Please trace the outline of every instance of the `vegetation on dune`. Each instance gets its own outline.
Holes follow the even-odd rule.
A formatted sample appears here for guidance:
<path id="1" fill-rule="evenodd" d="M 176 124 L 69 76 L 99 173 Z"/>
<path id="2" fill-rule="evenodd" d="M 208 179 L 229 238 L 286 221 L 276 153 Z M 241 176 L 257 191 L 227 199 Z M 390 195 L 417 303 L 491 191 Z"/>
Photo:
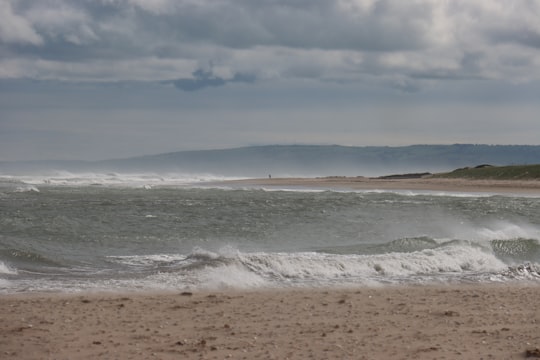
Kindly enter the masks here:
<path id="1" fill-rule="evenodd" d="M 524 165 L 502 166 L 481 165 L 473 168 L 462 168 L 446 173 L 435 174 L 433 177 L 440 178 L 454 178 L 477 179 L 502 180 L 540 180 L 540 164 L 535 165 Z"/>

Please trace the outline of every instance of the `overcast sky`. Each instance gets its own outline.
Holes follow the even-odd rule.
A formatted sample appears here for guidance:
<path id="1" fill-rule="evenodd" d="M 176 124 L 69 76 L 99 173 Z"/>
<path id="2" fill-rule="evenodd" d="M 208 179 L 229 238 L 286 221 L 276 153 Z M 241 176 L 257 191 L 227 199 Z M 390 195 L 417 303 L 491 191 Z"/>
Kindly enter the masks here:
<path id="1" fill-rule="evenodd" d="M 267 144 L 305 144 L 384 145 L 475 143 L 540 145 L 540 0 L 133 0 L 0 0 L 0 160 L 57 159 L 104 159 L 194 149 L 208 149 Z"/>

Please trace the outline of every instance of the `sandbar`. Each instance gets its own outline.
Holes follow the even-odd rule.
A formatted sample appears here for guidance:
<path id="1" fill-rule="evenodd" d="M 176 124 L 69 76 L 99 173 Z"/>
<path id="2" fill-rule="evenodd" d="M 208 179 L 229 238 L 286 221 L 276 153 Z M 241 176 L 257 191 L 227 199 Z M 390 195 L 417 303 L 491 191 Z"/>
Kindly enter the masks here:
<path id="1" fill-rule="evenodd" d="M 443 178 L 432 178 L 428 177 L 424 178 L 404 179 L 386 179 L 362 177 L 351 177 L 331 176 L 329 177 L 301 178 L 265 178 L 234 180 L 223 182 L 223 184 L 234 186 L 271 187 L 284 187 L 361 190 L 400 190 L 423 191 L 462 192 L 494 193 L 509 194 L 521 194 L 540 195 L 540 180 L 490 180 L 486 179 L 478 180 Z"/>

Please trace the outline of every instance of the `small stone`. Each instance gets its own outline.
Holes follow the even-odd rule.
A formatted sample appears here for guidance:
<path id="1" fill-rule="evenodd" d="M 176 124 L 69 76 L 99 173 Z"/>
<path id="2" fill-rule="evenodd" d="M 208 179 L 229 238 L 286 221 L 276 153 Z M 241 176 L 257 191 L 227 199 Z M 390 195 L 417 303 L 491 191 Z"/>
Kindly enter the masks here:
<path id="1" fill-rule="evenodd" d="M 445 311 L 444 314 L 446 316 L 451 316 L 449 317 L 455 316 L 459 316 L 459 313 L 455 311 L 449 310 Z"/>
<path id="2" fill-rule="evenodd" d="M 540 358 L 540 348 L 535 348 L 533 349 L 527 349 L 525 353 L 525 355 L 527 358 L 532 357 L 536 358 Z"/>

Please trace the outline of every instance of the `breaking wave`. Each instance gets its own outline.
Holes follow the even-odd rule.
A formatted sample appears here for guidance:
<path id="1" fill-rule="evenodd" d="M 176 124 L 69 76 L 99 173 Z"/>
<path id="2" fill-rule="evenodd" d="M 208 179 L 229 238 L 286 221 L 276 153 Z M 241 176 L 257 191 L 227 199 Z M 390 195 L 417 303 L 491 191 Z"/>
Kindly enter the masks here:
<path id="1" fill-rule="evenodd" d="M 288 253 L 276 252 L 242 252 L 228 246 L 216 252 L 198 248 L 190 254 L 167 254 L 116 256 L 108 256 L 107 260 L 116 272 L 88 273 L 55 273 L 52 277 L 42 278 L 37 282 L 25 283 L 25 291 L 78 291 L 92 289 L 119 291 L 152 290 L 209 289 L 207 290 L 306 287 L 362 286 L 455 283 L 470 282 L 540 281 L 539 257 L 519 263 L 515 253 L 540 252 L 537 240 L 527 239 L 492 241 L 492 246 L 487 247 L 465 241 L 449 241 L 441 243 L 425 238 L 396 240 L 386 244 L 388 250 L 398 247 L 403 251 L 372 254 L 343 254 L 317 251 Z M 19 272 L 0 261 L 0 278 L 5 283 Z M 427 247 L 419 250 L 422 244 Z M 506 259 L 512 256 L 511 263 Z"/>
<path id="2" fill-rule="evenodd" d="M 369 255 L 355 254 L 339 254 L 324 252 L 299 252 L 295 253 L 263 252 L 244 253 L 227 247 L 218 252 L 196 249 L 187 256 L 158 255 L 135 257 L 118 257 L 110 259 L 126 264 L 155 269 L 160 268 L 159 272 L 149 275 L 145 281 L 150 283 L 157 282 L 167 288 L 237 288 L 327 286 L 429 283 L 433 282 L 490 281 L 500 281 L 520 279 L 540 279 L 539 265 L 535 263 L 524 263 L 520 265 L 510 265 L 496 252 L 488 248 L 462 241 L 449 241 L 442 244 L 424 238 L 399 240 L 387 244 L 390 249 L 398 243 L 410 251 L 381 253 Z M 516 240 L 518 244 L 528 244 L 538 249 L 540 245 L 527 241 Z M 420 246 L 417 241 L 430 247 L 419 250 L 412 250 Z"/>
<path id="3" fill-rule="evenodd" d="M 25 192 L 33 192 L 38 193 L 41 191 L 35 186 L 28 185 L 26 186 L 20 186 L 15 188 L 14 192 L 22 193 Z"/>
<path id="4" fill-rule="evenodd" d="M 150 189 L 154 186 L 165 186 L 194 184 L 239 179 L 239 177 L 227 177 L 211 174 L 195 174 L 173 173 L 160 174 L 156 173 L 118 173 L 114 172 L 102 173 L 93 172 L 79 173 L 74 173 L 66 171 L 53 171 L 55 172 L 29 175 L 0 175 L 0 180 L 5 183 L 21 183 L 26 185 L 17 187 L 17 191 L 39 191 L 35 185 L 58 186 L 107 186 L 130 187 L 138 187 Z"/>
<path id="5" fill-rule="evenodd" d="M 12 268 L 7 266 L 4 262 L 0 261 L 0 274 L 4 274 L 15 275 L 17 274 L 17 271 L 13 269 Z"/>

